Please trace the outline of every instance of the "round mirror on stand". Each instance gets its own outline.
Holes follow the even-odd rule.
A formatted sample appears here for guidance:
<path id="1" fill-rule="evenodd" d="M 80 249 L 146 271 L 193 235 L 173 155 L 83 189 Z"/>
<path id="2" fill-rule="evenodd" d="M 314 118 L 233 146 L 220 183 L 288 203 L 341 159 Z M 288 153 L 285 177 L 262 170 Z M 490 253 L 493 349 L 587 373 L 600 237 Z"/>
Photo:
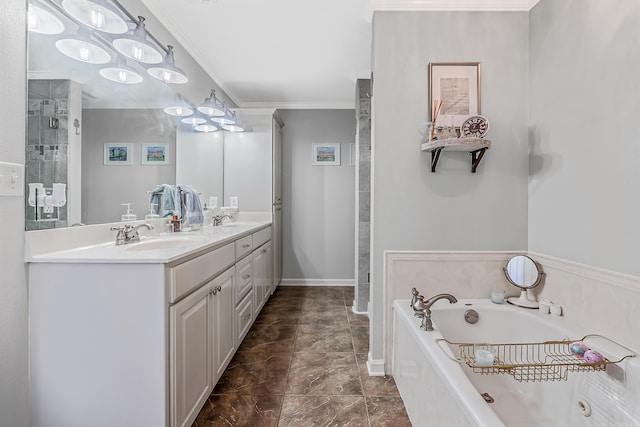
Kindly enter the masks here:
<path id="1" fill-rule="evenodd" d="M 521 289 L 521 293 L 519 297 L 511 297 L 506 300 L 510 303 L 522 307 L 534 309 L 540 307 L 537 301 L 531 290 L 540 284 L 544 275 L 539 265 L 529 257 L 524 255 L 519 255 L 511 258 L 503 269 L 507 280 L 513 285 Z"/>

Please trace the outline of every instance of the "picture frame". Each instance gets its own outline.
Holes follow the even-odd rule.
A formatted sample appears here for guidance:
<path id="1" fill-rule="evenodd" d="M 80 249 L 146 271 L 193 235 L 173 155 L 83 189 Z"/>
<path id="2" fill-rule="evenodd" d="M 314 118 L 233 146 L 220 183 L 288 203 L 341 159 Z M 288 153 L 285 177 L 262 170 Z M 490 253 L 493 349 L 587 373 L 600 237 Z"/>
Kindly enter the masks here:
<path id="1" fill-rule="evenodd" d="M 429 121 L 436 121 L 438 126 L 451 125 L 459 128 L 468 117 L 481 114 L 481 67 L 480 62 L 445 62 L 433 63 L 429 62 Z M 441 100 L 442 106 L 436 120 L 434 120 L 434 104 Z"/>
<path id="2" fill-rule="evenodd" d="M 170 165 L 170 149 L 168 143 L 142 143 L 142 147 L 141 154 L 142 158 L 141 161 L 142 165 Z"/>
<path id="3" fill-rule="evenodd" d="M 104 143 L 103 158 L 103 164 L 107 166 L 115 166 L 132 165 L 133 161 L 133 143 Z"/>
<path id="4" fill-rule="evenodd" d="M 326 166 L 340 166 L 340 159 L 341 155 L 340 150 L 340 143 L 312 143 L 312 165 L 317 166 L 317 165 Z"/>

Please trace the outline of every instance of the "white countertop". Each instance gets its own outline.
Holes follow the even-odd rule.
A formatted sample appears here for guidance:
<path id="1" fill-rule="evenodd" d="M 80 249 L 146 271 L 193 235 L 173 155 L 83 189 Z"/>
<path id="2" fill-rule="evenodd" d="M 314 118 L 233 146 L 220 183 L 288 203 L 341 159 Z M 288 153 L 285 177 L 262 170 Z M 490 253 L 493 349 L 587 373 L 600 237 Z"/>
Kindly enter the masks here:
<path id="1" fill-rule="evenodd" d="M 47 230 L 43 232 L 27 232 L 27 242 L 24 261 L 31 263 L 170 263 L 207 249 L 222 246 L 244 236 L 259 230 L 271 224 L 271 220 L 255 220 L 257 221 L 234 222 L 218 227 L 205 227 L 200 230 L 172 233 L 156 233 L 152 235 L 144 228 L 140 229 L 140 242 L 115 246 L 116 231 L 109 231 L 111 224 L 97 226 L 76 227 L 56 230 Z M 46 233 L 52 231 L 56 233 Z"/>

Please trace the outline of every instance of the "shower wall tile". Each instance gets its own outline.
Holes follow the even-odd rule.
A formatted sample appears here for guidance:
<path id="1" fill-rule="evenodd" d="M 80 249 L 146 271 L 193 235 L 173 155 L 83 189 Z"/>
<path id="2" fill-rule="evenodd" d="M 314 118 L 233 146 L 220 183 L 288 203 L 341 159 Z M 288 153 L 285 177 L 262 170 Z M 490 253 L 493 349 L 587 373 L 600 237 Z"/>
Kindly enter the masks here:
<path id="1" fill-rule="evenodd" d="M 367 191 L 361 191 L 358 193 L 359 201 L 359 222 L 370 222 L 370 203 L 371 193 Z"/>

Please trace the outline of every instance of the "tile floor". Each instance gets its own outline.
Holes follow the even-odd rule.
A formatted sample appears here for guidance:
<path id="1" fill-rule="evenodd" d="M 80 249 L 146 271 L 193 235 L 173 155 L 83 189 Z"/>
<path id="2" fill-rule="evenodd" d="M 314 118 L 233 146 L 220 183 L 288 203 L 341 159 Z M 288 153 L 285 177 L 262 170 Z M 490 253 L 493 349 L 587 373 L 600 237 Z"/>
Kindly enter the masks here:
<path id="1" fill-rule="evenodd" d="M 352 314 L 353 287 L 279 287 L 269 300 L 195 421 L 191 427 L 236 426 L 264 427 L 277 426 L 288 427 L 327 426 L 372 427 L 385 426 L 402 427 L 411 425 L 393 379 L 389 377 L 368 377 L 366 365 L 369 337 L 368 317 Z"/>

